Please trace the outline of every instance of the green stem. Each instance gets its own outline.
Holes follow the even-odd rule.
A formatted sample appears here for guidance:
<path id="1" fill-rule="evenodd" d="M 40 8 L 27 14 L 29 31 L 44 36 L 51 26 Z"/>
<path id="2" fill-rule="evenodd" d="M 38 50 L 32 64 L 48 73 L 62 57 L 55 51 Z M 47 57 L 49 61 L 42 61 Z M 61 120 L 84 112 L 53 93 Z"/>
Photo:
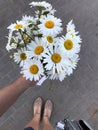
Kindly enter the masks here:
<path id="1" fill-rule="evenodd" d="M 33 39 L 33 38 L 25 32 L 23 33 L 26 34 L 32 41 Z"/>
<path id="2" fill-rule="evenodd" d="M 49 90 L 53 91 L 53 82 L 54 81 L 50 80 L 50 85 Z"/>
<path id="3" fill-rule="evenodd" d="M 21 35 L 21 37 L 24 43 L 25 48 L 26 47 L 26 43 L 23 36 L 23 32 L 20 28 L 19 31 Z"/>

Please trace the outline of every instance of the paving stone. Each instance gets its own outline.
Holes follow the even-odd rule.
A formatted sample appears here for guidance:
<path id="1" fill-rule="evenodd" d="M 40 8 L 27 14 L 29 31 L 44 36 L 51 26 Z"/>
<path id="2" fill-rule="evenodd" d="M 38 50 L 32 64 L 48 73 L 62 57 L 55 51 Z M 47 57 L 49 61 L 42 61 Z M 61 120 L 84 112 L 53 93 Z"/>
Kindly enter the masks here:
<path id="1" fill-rule="evenodd" d="M 14 122 L 13 120 L 10 116 L 10 118 L 4 122 L 5 123 L 1 125 L 0 128 L 2 130 L 13 130 L 14 128 L 14 124 L 13 126 Z"/>
<path id="2" fill-rule="evenodd" d="M 2 117 L 0 117 L 0 129 L 2 130 L 1 127 L 2 126 L 3 127 L 6 121 L 9 120 L 12 114 L 15 113 L 15 109 L 12 105 L 8 110 L 8 111 L 4 113 Z"/>

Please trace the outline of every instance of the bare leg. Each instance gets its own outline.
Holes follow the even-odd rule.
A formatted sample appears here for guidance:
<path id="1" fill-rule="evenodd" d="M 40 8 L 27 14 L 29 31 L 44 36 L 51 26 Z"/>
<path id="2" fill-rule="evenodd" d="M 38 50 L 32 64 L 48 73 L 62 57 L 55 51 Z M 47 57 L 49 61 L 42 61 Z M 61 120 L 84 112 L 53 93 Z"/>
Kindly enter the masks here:
<path id="1" fill-rule="evenodd" d="M 39 96 L 35 101 L 34 104 L 34 116 L 32 120 L 25 126 L 25 128 L 30 127 L 31 127 L 35 130 L 38 130 L 39 128 L 40 118 L 41 114 L 42 100 Z"/>
<path id="2" fill-rule="evenodd" d="M 47 100 L 45 104 L 44 113 L 42 123 L 43 130 L 54 130 L 54 129 L 51 124 L 50 121 L 51 114 L 53 106 L 51 100 Z"/>

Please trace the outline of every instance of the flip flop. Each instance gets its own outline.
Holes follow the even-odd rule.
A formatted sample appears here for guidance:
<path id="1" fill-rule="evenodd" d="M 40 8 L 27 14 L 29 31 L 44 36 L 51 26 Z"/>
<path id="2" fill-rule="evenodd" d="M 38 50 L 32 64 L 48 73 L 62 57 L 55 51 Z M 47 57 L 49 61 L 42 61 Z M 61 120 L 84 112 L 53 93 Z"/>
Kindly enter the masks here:
<path id="1" fill-rule="evenodd" d="M 46 118 L 50 119 L 52 111 L 53 111 L 53 105 L 52 101 L 48 99 L 45 103 L 44 110 L 43 118 L 44 117 L 48 117 Z"/>
<path id="2" fill-rule="evenodd" d="M 41 97 L 39 97 L 35 99 L 34 104 L 34 110 L 33 111 L 35 117 L 37 114 L 41 116 L 42 104 L 43 101 L 42 101 Z"/>

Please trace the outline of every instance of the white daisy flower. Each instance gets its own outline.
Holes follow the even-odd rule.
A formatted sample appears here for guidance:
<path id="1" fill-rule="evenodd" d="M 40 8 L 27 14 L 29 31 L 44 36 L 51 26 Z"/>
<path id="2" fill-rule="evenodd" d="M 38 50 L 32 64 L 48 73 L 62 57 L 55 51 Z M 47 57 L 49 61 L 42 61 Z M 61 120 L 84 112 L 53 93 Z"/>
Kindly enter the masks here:
<path id="1" fill-rule="evenodd" d="M 81 40 L 80 35 L 76 35 L 79 33 L 75 32 L 68 32 L 66 35 L 66 37 L 72 37 L 70 38 L 75 39 L 73 40 L 77 43 L 81 43 L 82 42 L 82 38 Z"/>
<path id="2" fill-rule="evenodd" d="M 48 71 L 48 73 L 49 77 L 48 75 L 49 79 L 53 80 L 57 79 L 56 80 L 60 79 L 58 80 L 63 81 L 66 76 L 66 75 L 65 71 L 64 71 L 57 73 L 57 72 L 56 70 L 54 74 L 53 75 L 53 71 Z"/>
<path id="3" fill-rule="evenodd" d="M 6 46 L 7 51 L 9 51 L 13 49 L 16 49 L 17 48 L 17 44 L 13 43 L 10 45 L 9 42 Z"/>
<path id="4" fill-rule="evenodd" d="M 68 67 L 66 73 L 66 75 L 70 76 L 73 72 L 73 69 L 70 67 Z"/>
<path id="5" fill-rule="evenodd" d="M 41 40 L 43 39 L 35 38 L 35 41 L 31 41 L 31 43 L 29 43 L 27 47 L 28 49 L 27 54 L 29 58 L 31 58 L 35 57 L 39 59 L 43 58 L 42 57 L 43 52 L 44 53 L 46 49 L 46 44 Z"/>
<path id="6" fill-rule="evenodd" d="M 71 55 L 69 58 L 70 62 L 70 66 L 69 67 L 73 68 L 71 69 L 76 69 L 77 65 L 77 64 L 79 60 L 80 59 L 78 54 L 73 54 L 75 55 Z"/>
<path id="7" fill-rule="evenodd" d="M 49 15 L 55 15 L 53 14 L 57 11 L 56 10 L 52 8 L 52 6 L 49 7 L 49 9 L 48 7 L 46 11 L 50 12 L 47 14 Z"/>
<path id="8" fill-rule="evenodd" d="M 59 73 L 66 69 L 67 67 L 70 63 L 68 59 L 64 53 L 62 53 L 62 52 L 58 46 L 56 44 L 55 46 L 51 46 L 50 45 L 49 50 L 47 50 L 46 54 L 43 55 L 44 59 L 43 57 L 43 63 L 47 64 L 45 66 L 46 70 L 52 70 L 53 72 L 53 74 L 55 74 L 55 70 L 57 70 L 57 73 Z"/>
<path id="9" fill-rule="evenodd" d="M 28 59 L 28 57 L 26 53 L 26 49 L 24 48 L 19 49 L 17 52 L 14 53 L 14 60 L 18 65 L 19 63 L 21 68 L 22 67 Z"/>
<path id="10" fill-rule="evenodd" d="M 24 45 L 24 41 L 26 43 L 30 42 L 30 40 L 32 40 L 31 32 L 30 31 L 28 32 L 26 28 L 27 33 L 26 31 L 26 35 L 25 33 L 22 35 L 18 32 L 15 33 L 16 37 L 17 38 L 20 45 Z"/>
<path id="11" fill-rule="evenodd" d="M 36 21 L 33 17 L 25 15 L 25 16 L 22 17 L 22 20 L 27 24 L 29 24 L 27 25 L 34 23 L 32 24 L 36 24 Z"/>
<path id="12" fill-rule="evenodd" d="M 81 39 L 79 35 L 77 34 L 80 32 L 76 32 L 75 29 L 75 25 L 73 24 L 73 20 L 72 20 L 68 23 L 67 28 L 67 34 L 65 35 L 69 35 L 74 39 L 76 39 L 74 40 L 78 42 L 76 43 L 81 43 Z"/>
<path id="13" fill-rule="evenodd" d="M 24 21 L 27 26 L 26 29 L 26 33 L 32 37 L 32 34 L 37 35 L 39 34 L 39 29 L 38 31 L 37 24 L 38 18 L 34 18 L 30 16 L 25 16 L 27 15 L 23 16 L 22 20 Z"/>
<path id="14" fill-rule="evenodd" d="M 25 33 L 22 37 L 21 34 L 18 32 L 16 32 L 15 35 L 16 35 L 15 40 L 18 44 L 18 46 L 23 46 L 21 47 L 26 46 L 23 44 L 25 43 L 23 42 L 28 43 L 31 38 L 26 34 Z"/>
<path id="15" fill-rule="evenodd" d="M 70 76 L 73 72 L 74 69 L 76 69 L 78 61 L 79 61 L 79 55 L 77 54 L 73 54 L 75 55 L 70 55 L 69 59 L 70 63 L 68 67 L 67 66 L 66 75 Z"/>
<path id="16" fill-rule="evenodd" d="M 23 16 L 22 20 L 24 21 L 27 26 L 26 30 L 28 34 L 28 35 L 32 35 L 32 31 L 34 30 L 35 26 L 36 24 L 37 26 L 37 19 L 30 16 L 24 15 L 26 16 Z"/>
<path id="17" fill-rule="evenodd" d="M 32 2 L 29 4 L 32 8 L 32 6 L 41 7 L 48 8 L 52 5 L 46 2 L 47 1 L 43 1 L 41 2 Z"/>
<path id="18" fill-rule="evenodd" d="M 6 46 L 7 51 L 11 51 L 9 50 L 13 49 L 13 45 L 12 47 L 10 43 L 12 36 L 12 32 L 9 32 L 9 36 L 6 38 L 8 38 L 8 42 Z"/>
<path id="19" fill-rule="evenodd" d="M 46 16 L 48 17 L 45 16 L 41 19 L 40 20 L 41 24 L 38 25 L 40 32 L 44 35 L 50 35 L 55 36 L 61 32 L 62 30 L 62 26 L 61 28 L 62 25 L 61 20 L 51 15 Z"/>
<path id="20" fill-rule="evenodd" d="M 24 21 L 16 21 L 16 23 L 12 24 L 6 28 L 8 29 L 13 32 L 13 31 L 21 29 L 22 30 L 24 30 L 27 26 Z"/>
<path id="21" fill-rule="evenodd" d="M 45 10 L 42 10 L 41 15 L 40 13 L 40 18 L 44 18 L 42 17 L 49 15 L 55 15 L 53 14 L 57 11 L 54 9 L 53 10 L 51 6 Z M 36 18 L 39 18 L 39 14 L 40 12 L 39 11 L 35 11 L 36 16 L 35 14 Z"/>
<path id="22" fill-rule="evenodd" d="M 35 80 L 33 81 L 38 81 L 41 77 L 42 76 L 44 75 L 44 71 L 43 66 L 39 60 L 34 59 L 32 60 L 27 60 L 29 61 L 25 63 L 21 71 L 21 73 L 25 76 L 23 77 L 27 77 L 25 78 L 31 80 L 29 81 Z"/>
<path id="23" fill-rule="evenodd" d="M 67 32 L 75 32 L 75 25 L 73 24 L 73 20 L 71 20 L 67 25 Z"/>
<path id="24" fill-rule="evenodd" d="M 57 44 L 58 42 L 61 47 L 63 52 L 64 52 L 68 55 L 72 55 L 73 54 L 81 52 L 80 51 L 80 44 L 77 43 L 75 39 L 71 38 L 71 36 L 69 35 L 68 35 L 64 37 L 63 35 L 62 39 L 61 37 L 59 41 L 57 41 Z"/>
<path id="25" fill-rule="evenodd" d="M 6 38 L 8 38 L 8 42 L 6 46 L 7 51 L 9 51 L 13 49 L 16 49 L 17 47 L 18 40 L 17 37 L 12 36 L 12 32 L 13 31 L 9 32 L 9 36 Z"/>
<path id="26" fill-rule="evenodd" d="M 43 42 L 46 43 L 47 47 L 48 46 L 55 44 L 55 43 L 57 39 L 57 38 L 54 37 L 50 35 L 46 35 L 48 36 L 43 36 L 42 39 Z"/>

